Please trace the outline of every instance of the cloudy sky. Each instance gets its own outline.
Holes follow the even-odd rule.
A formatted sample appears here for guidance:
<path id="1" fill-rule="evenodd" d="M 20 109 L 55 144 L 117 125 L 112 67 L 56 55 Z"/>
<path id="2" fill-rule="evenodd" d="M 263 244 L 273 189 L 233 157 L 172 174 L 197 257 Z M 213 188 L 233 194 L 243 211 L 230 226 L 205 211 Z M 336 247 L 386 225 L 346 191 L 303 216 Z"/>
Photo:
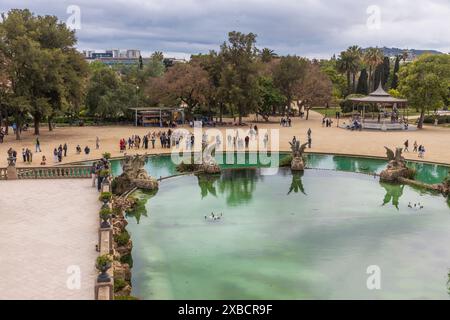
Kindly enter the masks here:
<path id="1" fill-rule="evenodd" d="M 99 50 L 113 48 L 125 49 L 130 48 L 141 49 L 145 55 L 156 50 L 163 51 L 168 55 L 181 57 L 218 48 L 225 39 L 229 31 L 253 32 L 257 34 L 258 47 L 269 47 L 279 54 L 295 54 L 310 57 L 329 57 L 334 53 L 338 53 L 350 45 L 357 44 L 364 47 L 371 46 L 380 46 L 421 49 L 433 49 L 450 53 L 450 0 L 444 0 L 182 0 L 0 0 L 0 11 L 5 12 L 12 8 L 28 8 L 37 14 L 50 14 L 58 16 L 62 21 L 68 21 L 72 14 L 67 12 L 72 4 L 80 9 L 80 23 L 81 29 L 77 30 L 78 48 Z M 71 19 L 70 23 L 79 21 Z"/>

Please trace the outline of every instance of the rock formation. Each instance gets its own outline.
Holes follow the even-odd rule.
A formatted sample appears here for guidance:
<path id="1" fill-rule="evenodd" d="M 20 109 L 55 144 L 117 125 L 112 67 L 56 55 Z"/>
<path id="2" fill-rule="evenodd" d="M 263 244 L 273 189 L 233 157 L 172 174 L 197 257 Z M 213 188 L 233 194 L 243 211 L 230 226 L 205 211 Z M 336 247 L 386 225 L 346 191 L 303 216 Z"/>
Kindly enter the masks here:
<path id="1" fill-rule="evenodd" d="M 380 181 L 385 182 L 398 182 L 400 178 L 411 178 L 413 174 L 413 170 L 407 167 L 405 159 L 402 156 L 402 148 L 396 148 L 395 154 L 391 149 L 385 147 L 388 161 L 389 161 L 386 169 L 381 172 L 380 177 Z"/>
<path id="2" fill-rule="evenodd" d="M 303 171 L 305 167 L 305 161 L 303 155 L 304 151 L 309 143 L 305 143 L 301 145 L 299 140 L 298 142 L 295 138 L 290 142 L 292 153 L 291 170 L 296 171 Z"/>
<path id="3" fill-rule="evenodd" d="M 133 189 L 135 187 L 146 190 L 154 190 L 158 189 L 158 184 L 157 180 L 149 176 L 147 172 L 144 168 L 145 164 L 146 155 L 137 155 L 133 156 L 126 156 L 122 163 L 123 172 L 120 176 L 114 179 L 113 184 L 113 192 L 116 194 L 122 194 Z"/>

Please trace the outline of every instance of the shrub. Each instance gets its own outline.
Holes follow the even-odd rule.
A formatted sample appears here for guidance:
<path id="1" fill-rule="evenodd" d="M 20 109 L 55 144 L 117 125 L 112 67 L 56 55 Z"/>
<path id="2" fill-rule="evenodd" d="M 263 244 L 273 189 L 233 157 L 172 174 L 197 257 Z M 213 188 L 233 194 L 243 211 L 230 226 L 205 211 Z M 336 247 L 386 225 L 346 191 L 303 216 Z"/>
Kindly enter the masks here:
<path id="1" fill-rule="evenodd" d="M 132 255 L 130 254 L 125 254 L 120 257 L 120 262 L 123 264 L 128 264 L 131 269 L 133 266 L 133 262 Z"/>
<path id="2" fill-rule="evenodd" d="M 102 169 L 101 171 L 100 169 L 99 176 L 102 177 L 106 177 L 110 175 L 110 170 L 106 169 Z"/>
<path id="3" fill-rule="evenodd" d="M 105 266 L 112 262 L 112 261 L 109 255 L 102 255 L 98 257 L 97 256 L 96 264 L 99 268 L 103 266 Z"/>
<path id="4" fill-rule="evenodd" d="M 435 119 L 438 119 L 438 124 L 443 124 L 450 123 L 450 115 L 442 115 L 438 116 L 434 115 L 428 115 L 424 117 L 424 123 L 430 124 L 434 124 L 435 123 Z"/>
<path id="5" fill-rule="evenodd" d="M 102 201 L 106 201 L 104 200 L 110 201 L 112 197 L 112 193 L 110 192 L 102 192 L 100 195 L 99 200 Z"/>
<path id="6" fill-rule="evenodd" d="M 112 212 L 111 209 L 107 208 L 104 208 L 100 210 L 100 216 L 102 219 L 106 219 L 110 216 Z"/>
<path id="7" fill-rule="evenodd" d="M 111 159 L 111 153 L 110 152 L 106 152 L 102 154 L 102 157 L 106 159 L 106 160 Z"/>
<path id="8" fill-rule="evenodd" d="M 127 245 L 130 239 L 130 235 L 125 229 L 123 232 L 119 234 L 114 236 L 114 240 L 117 242 L 118 246 L 122 246 Z"/>
<path id="9" fill-rule="evenodd" d="M 114 280 L 114 292 L 119 292 L 121 290 L 126 287 L 127 283 L 124 279 L 115 277 Z"/>

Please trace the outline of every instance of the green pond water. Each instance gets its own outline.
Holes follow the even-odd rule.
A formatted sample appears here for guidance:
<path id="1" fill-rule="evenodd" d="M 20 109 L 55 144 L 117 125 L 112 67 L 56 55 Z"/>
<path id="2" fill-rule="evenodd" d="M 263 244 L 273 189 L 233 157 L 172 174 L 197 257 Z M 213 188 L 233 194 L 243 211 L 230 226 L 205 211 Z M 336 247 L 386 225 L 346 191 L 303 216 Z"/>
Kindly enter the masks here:
<path id="1" fill-rule="evenodd" d="M 420 298 L 448 299 L 447 283 L 450 264 L 450 203 L 442 196 L 423 192 L 408 186 L 382 184 L 373 176 L 354 173 L 311 169 L 302 174 L 292 174 L 290 170 L 282 169 L 275 175 L 261 175 L 260 169 L 223 170 L 221 176 L 211 177 L 187 175 L 162 181 L 158 192 L 151 196 L 138 192 L 137 196 L 147 199 L 146 210 L 128 217 L 129 224 L 127 228 L 133 239 L 133 294 L 143 299 L 400 299 Z M 313 156 L 307 164 L 327 169 L 379 171 L 385 163 L 375 160 L 351 160 L 329 156 Z M 381 271 L 381 290 L 368 290 L 366 283 L 368 278 L 367 267 L 377 265 Z M 173 173 L 173 168 L 163 165 L 166 161 L 161 156 L 149 160 L 150 171 L 165 175 Z M 212 212 L 224 214 L 220 221 L 204 220 Z M 432 168 L 423 178 L 431 181 L 441 171 Z M 408 203 L 420 203 L 424 209 L 409 208 Z"/>
<path id="2" fill-rule="evenodd" d="M 309 168 L 366 173 L 379 173 L 386 167 L 386 160 L 380 159 L 339 156 L 334 155 L 308 154 L 306 163 Z M 415 178 L 420 181 L 428 183 L 440 183 L 446 177 L 450 167 L 432 164 L 416 162 L 409 162 L 408 166 L 415 168 L 417 173 Z M 226 154 L 219 153 L 215 156 L 223 168 L 265 167 L 261 163 L 261 159 L 254 153 L 235 153 L 228 162 Z M 168 155 L 148 157 L 146 168 L 150 175 L 159 178 L 177 174 L 176 166 Z M 118 176 L 122 171 L 120 161 L 113 159 L 112 164 L 113 173 Z M 287 155 L 281 153 L 278 158 L 281 159 Z"/>

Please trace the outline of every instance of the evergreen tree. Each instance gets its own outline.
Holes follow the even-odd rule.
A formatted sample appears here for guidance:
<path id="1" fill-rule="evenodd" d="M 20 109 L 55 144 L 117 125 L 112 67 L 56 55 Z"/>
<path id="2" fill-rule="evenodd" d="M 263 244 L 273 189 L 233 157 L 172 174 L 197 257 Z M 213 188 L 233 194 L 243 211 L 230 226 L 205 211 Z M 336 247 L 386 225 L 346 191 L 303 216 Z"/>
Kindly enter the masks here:
<path id="1" fill-rule="evenodd" d="M 387 83 L 389 78 L 390 72 L 390 58 L 385 56 L 383 60 L 383 67 L 382 82 L 383 86 L 387 91 Z"/>
<path id="2" fill-rule="evenodd" d="M 393 73 L 391 85 L 391 89 L 397 89 L 398 85 L 398 74 L 400 66 L 399 67 L 400 57 L 398 54 L 396 57 Z"/>
<path id="3" fill-rule="evenodd" d="M 143 64 L 143 60 L 141 54 L 139 57 L 139 69 L 142 70 L 143 70 L 144 65 Z"/>
<path id="4" fill-rule="evenodd" d="M 360 76 L 358 80 L 356 92 L 358 94 L 362 94 L 366 95 L 369 93 L 368 90 L 368 74 L 366 69 L 364 68 L 361 72 Z"/>

